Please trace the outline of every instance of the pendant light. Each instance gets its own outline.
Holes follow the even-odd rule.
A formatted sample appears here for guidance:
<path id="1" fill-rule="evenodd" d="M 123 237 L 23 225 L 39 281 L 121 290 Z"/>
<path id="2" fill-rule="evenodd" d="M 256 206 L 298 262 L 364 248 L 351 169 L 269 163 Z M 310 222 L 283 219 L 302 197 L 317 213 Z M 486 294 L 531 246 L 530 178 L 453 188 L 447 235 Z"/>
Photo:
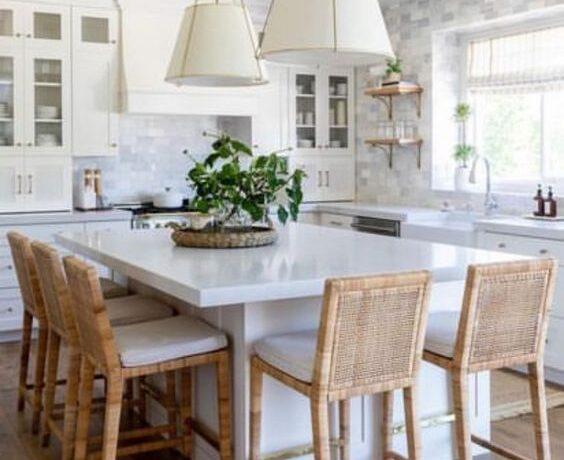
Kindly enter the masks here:
<path id="1" fill-rule="evenodd" d="M 261 48 L 262 57 L 270 61 L 285 63 L 315 65 L 319 64 L 351 66 L 376 64 L 382 57 L 395 58 L 378 0 L 272 0 L 265 25 Z"/>
<path id="2" fill-rule="evenodd" d="M 167 82 L 179 85 L 202 86 L 222 86 L 229 87 L 258 85 L 268 83 L 264 67 L 258 55 L 258 40 L 247 8 L 242 0 L 195 0 L 193 4 L 186 8 L 166 78 Z"/>

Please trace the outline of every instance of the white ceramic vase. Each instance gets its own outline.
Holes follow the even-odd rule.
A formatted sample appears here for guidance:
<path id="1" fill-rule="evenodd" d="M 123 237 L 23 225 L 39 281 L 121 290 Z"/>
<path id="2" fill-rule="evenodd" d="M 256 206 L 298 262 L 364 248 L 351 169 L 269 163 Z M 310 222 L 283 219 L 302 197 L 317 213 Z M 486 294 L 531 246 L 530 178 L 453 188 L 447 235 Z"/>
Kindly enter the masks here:
<path id="1" fill-rule="evenodd" d="M 455 175 L 454 179 L 455 185 L 455 190 L 462 192 L 468 191 L 471 189 L 470 176 L 470 168 L 466 166 L 458 166 L 455 170 Z"/>
<path id="2" fill-rule="evenodd" d="M 396 83 L 401 81 L 402 75 L 401 73 L 393 72 L 392 72 L 385 77 L 385 82 L 388 83 Z"/>

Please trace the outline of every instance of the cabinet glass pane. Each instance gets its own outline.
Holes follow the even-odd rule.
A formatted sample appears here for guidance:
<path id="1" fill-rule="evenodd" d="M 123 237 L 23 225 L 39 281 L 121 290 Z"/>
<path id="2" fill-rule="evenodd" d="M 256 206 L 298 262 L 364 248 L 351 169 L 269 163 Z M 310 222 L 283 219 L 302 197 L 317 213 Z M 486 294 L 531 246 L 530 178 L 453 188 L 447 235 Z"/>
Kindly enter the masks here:
<path id="1" fill-rule="evenodd" d="M 34 38 L 40 39 L 57 40 L 61 40 L 61 16 L 58 14 L 36 12 L 33 16 L 34 20 Z"/>
<path id="2" fill-rule="evenodd" d="M 12 57 L 0 56 L 0 147 L 5 146 L 14 146 L 14 141 L 13 107 L 14 103 L 14 61 Z"/>
<path id="3" fill-rule="evenodd" d="M 107 18 L 87 17 L 82 17 L 82 41 L 92 43 L 109 43 L 109 22 Z"/>
<path id="4" fill-rule="evenodd" d="M 13 12 L 10 10 L 0 9 L 0 36 L 14 36 L 13 23 Z"/>
<path id="5" fill-rule="evenodd" d="M 300 74 L 296 76 L 296 132 L 297 148 L 313 148 L 317 146 L 316 131 L 316 96 L 315 92 L 316 84 L 316 77 L 313 75 Z"/>
<path id="6" fill-rule="evenodd" d="M 349 131 L 348 124 L 348 112 L 349 102 L 348 98 L 349 90 L 349 82 L 347 77 L 339 76 L 329 76 L 329 125 L 330 129 L 329 138 L 329 148 L 348 148 L 348 135 Z"/>
<path id="7" fill-rule="evenodd" d="M 62 65 L 61 60 L 35 59 L 34 63 L 35 71 L 35 145 L 38 147 L 46 147 L 61 146 L 63 142 L 62 135 L 62 120 L 63 116 L 62 109 Z"/>

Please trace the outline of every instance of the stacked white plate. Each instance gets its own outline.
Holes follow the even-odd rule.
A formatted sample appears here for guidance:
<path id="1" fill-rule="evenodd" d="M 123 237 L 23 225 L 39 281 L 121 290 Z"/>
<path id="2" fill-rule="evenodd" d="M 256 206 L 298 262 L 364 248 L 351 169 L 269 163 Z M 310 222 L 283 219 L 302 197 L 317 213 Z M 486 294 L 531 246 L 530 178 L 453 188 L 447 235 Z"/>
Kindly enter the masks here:
<path id="1" fill-rule="evenodd" d="M 58 141 L 58 137 L 54 134 L 46 133 L 42 133 L 37 135 L 37 146 L 44 147 L 55 147 L 59 145 Z"/>
<path id="2" fill-rule="evenodd" d="M 0 104 L 0 118 L 9 118 L 10 116 L 9 110 L 8 103 L 3 102 L 1 103 Z"/>
<path id="3" fill-rule="evenodd" d="M 37 106 L 37 118 L 42 119 L 55 119 L 59 118 L 59 111 L 58 107 L 54 106 L 50 106 L 41 105 Z"/>

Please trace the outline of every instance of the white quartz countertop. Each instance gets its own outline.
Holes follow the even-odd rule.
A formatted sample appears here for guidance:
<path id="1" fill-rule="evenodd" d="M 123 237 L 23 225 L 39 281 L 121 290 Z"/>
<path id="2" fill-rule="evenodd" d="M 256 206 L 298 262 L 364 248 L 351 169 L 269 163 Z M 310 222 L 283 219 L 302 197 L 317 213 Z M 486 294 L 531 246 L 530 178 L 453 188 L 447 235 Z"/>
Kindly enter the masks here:
<path id="1" fill-rule="evenodd" d="M 367 202 L 351 202 L 349 203 L 326 203 L 316 205 L 316 211 L 321 212 L 333 213 L 343 215 L 369 217 L 402 221 L 402 222 L 424 220 L 435 218 L 440 214 L 440 211 L 435 209 L 418 207 L 392 206 L 380 205 Z"/>
<path id="2" fill-rule="evenodd" d="M 326 278 L 335 277 L 354 276 L 423 269 L 432 270 L 435 281 L 464 280 L 468 264 L 524 259 L 522 256 L 409 240 L 405 240 L 311 225 L 293 223 L 279 230 L 280 238 L 276 244 L 261 248 L 221 250 L 180 248 L 173 245 L 168 230 L 147 230 L 124 234 L 116 232 L 64 233 L 56 236 L 59 244 L 76 253 L 84 255 L 109 267 L 197 306 L 203 307 L 321 296 Z"/>
<path id="3" fill-rule="evenodd" d="M 529 219 L 522 217 L 500 217 L 483 220 L 478 220 L 475 224 L 475 228 L 479 231 L 495 232 L 516 235 L 549 239 L 560 240 L 564 241 L 564 221 L 554 221 L 554 222 Z"/>
<path id="4" fill-rule="evenodd" d="M 76 210 L 72 212 L 33 213 L 9 214 L 0 215 L 0 226 L 29 225 L 52 224 L 70 223 L 93 222 L 122 221 L 127 221 L 131 219 L 131 212 L 123 210 L 93 211 L 82 212 Z"/>

